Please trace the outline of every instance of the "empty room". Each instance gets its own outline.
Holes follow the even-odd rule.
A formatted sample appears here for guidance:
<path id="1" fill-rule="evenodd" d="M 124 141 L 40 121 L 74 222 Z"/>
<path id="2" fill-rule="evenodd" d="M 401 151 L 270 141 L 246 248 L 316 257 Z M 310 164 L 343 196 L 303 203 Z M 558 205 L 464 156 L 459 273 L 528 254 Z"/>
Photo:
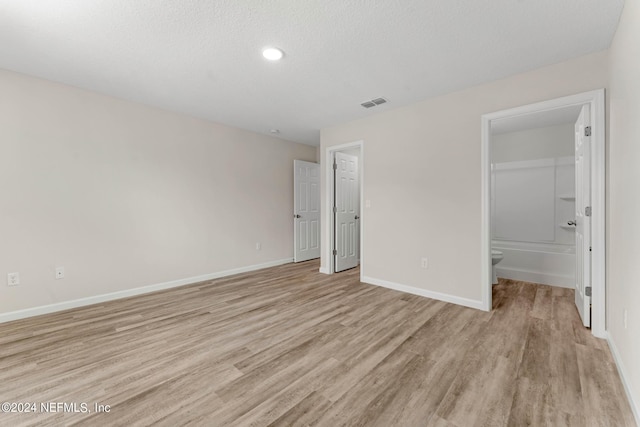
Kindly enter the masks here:
<path id="1" fill-rule="evenodd" d="M 0 426 L 433 426 L 640 426 L 640 237 L 640 167 L 640 3 L 636 0 L 447 1 L 443 0 L 301 1 L 0 0 Z"/>

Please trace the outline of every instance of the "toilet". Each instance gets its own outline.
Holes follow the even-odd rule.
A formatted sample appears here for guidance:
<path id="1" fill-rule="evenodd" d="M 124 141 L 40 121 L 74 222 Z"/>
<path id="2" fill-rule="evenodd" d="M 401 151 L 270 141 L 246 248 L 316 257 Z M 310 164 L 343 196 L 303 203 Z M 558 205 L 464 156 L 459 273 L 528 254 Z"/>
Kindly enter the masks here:
<path id="1" fill-rule="evenodd" d="M 498 279 L 496 271 L 496 264 L 500 262 L 503 258 L 503 254 L 501 251 L 495 250 L 492 249 L 492 266 L 493 284 L 497 284 L 498 283 Z"/>

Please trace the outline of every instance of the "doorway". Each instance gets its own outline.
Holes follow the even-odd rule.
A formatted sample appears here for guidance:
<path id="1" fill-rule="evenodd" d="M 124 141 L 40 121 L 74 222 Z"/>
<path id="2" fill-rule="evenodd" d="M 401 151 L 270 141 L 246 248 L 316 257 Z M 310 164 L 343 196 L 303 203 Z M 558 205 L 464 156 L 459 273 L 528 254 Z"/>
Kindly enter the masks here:
<path id="1" fill-rule="evenodd" d="M 581 111 L 580 118 L 581 122 L 576 124 L 576 131 L 587 135 L 590 146 L 585 150 L 585 145 L 576 144 L 576 158 L 584 161 L 576 163 L 576 220 L 581 222 L 581 227 L 577 227 L 576 234 L 582 237 L 581 247 L 576 247 L 576 256 L 579 266 L 584 268 L 581 274 L 576 270 L 576 304 L 585 324 L 590 323 L 594 336 L 603 337 L 605 333 L 605 202 L 604 194 L 605 184 L 605 141 L 604 90 L 603 89 L 482 115 L 482 228 L 481 245 L 483 308 L 490 312 L 492 305 L 492 274 L 491 270 L 492 226 L 491 194 L 492 176 L 491 128 L 506 119 L 525 120 L 532 115 L 551 115 L 562 110 L 577 108 Z M 590 233 L 590 243 L 583 238 Z M 581 188 L 585 193 L 577 198 Z M 583 186 L 577 180 L 582 180 Z"/>
<path id="2" fill-rule="evenodd" d="M 363 219 L 361 214 L 362 210 L 363 178 L 363 144 L 361 140 L 351 143 L 331 147 L 326 150 L 325 164 L 326 182 L 326 213 L 325 222 L 328 226 L 325 233 L 327 246 L 322 252 L 328 261 L 326 270 L 321 269 L 321 272 L 331 274 L 351 269 L 361 264 L 363 258 L 362 243 L 362 237 Z"/>
<path id="3" fill-rule="evenodd" d="M 302 262 L 320 257 L 320 164 L 298 160 L 294 160 L 294 262 Z"/>

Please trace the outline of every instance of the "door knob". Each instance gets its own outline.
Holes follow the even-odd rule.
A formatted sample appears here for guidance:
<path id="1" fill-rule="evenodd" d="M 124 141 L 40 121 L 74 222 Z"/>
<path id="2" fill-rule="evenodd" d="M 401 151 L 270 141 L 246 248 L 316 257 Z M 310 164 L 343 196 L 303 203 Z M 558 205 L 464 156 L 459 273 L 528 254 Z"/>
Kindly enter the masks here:
<path id="1" fill-rule="evenodd" d="M 360 217 L 357 215 L 355 215 L 355 220 L 358 220 Z"/>
<path id="2" fill-rule="evenodd" d="M 297 214 L 294 214 L 294 218 L 301 218 L 301 215 Z"/>
<path id="3" fill-rule="evenodd" d="M 568 221 L 567 225 L 572 226 L 572 225 L 574 226 L 578 225 L 577 224 L 575 220 L 571 220 L 573 221 Z"/>

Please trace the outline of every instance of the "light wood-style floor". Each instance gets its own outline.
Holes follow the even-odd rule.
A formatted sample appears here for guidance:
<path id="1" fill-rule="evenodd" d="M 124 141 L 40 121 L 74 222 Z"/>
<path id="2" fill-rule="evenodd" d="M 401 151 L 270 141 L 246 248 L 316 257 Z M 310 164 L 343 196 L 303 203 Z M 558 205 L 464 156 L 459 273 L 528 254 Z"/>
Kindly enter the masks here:
<path id="1" fill-rule="evenodd" d="M 605 341 L 595 339 L 579 322 L 571 290 L 506 280 L 494 287 L 494 310 L 489 313 L 359 283 L 357 269 L 332 276 L 319 274 L 317 261 L 283 266 L 166 291 L 0 325 L 0 402 L 85 402 L 93 412 L 95 403 L 111 406 L 109 413 L 0 413 L 0 425 L 141 425 L 370 426 L 635 426 L 617 371 Z"/>

